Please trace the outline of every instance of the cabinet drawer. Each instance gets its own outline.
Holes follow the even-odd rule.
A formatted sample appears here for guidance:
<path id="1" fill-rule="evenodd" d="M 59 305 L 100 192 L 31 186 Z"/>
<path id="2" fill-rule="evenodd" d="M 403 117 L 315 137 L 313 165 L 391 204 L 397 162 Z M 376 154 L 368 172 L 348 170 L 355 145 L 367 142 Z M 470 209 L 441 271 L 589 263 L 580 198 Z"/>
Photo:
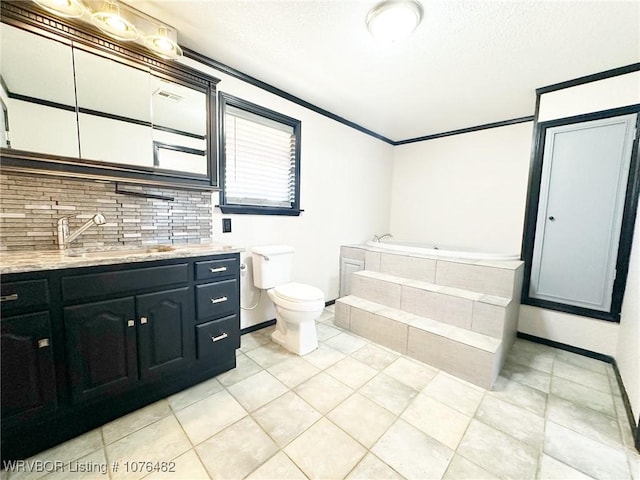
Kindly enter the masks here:
<path id="1" fill-rule="evenodd" d="M 196 307 L 198 320 L 204 320 L 234 313 L 236 313 L 237 308 L 238 296 L 237 290 L 238 286 L 236 279 L 232 279 L 223 281 L 196 286 Z"/>
<path id="2" fill-rule="evenodd" d="M 196 280 L 203 280 L 220 278 L 231 275 L 235 275 L 239 268 L 239 263 L 238 259 L 232 258 L 223 259 L 207 261 L 195 262 L 195 272 Z"/>
<path id="3" fill-rule="evenodd" d="M 239 347 L 239 328 L 237 315 L 232 315 L 227 317 L 212 321 L 196 326 L 197 348 L 197 355 L 198 359 L 205 358 L 211 360 L 224 359 L 235 355 L 235 349 Z"/>
<path id="4" fill-rule="evenodd" d="M 182 264 L 130 269 L 126 270 L 73 276 L 62 278 L 62 288 L 64 301 L 79 300 L 99 296 L 117 294 L 123 294 L 128 295 L 139 290 L 188 282 L 188 264 Z"/>
<path id="5" fill-rule="evenodd" d="M 0 287 L 1 295 L 1 306 L 3 314 L 15 311 L 27 309 L 33 310 L 49 306 L 49 299 L 48 284 L 45 278 L 40 280 L 33 280 L 18 282 L 3 283 Z"/>

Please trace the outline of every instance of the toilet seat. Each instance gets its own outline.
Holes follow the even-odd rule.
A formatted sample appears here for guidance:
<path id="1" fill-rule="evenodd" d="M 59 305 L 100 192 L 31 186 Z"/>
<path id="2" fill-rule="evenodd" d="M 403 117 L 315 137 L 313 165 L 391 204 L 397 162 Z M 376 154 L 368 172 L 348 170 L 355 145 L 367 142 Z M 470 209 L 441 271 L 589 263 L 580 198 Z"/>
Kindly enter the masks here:
<path id="1" fill-rule="evenodd" d="M 312 311 L 324 308 L 324 292 L 317 288 L 309 285 L 298 283 L 288 283 L 269 290 L 270 295 L 274 303 L 285 308 L 296 311 Z"/>

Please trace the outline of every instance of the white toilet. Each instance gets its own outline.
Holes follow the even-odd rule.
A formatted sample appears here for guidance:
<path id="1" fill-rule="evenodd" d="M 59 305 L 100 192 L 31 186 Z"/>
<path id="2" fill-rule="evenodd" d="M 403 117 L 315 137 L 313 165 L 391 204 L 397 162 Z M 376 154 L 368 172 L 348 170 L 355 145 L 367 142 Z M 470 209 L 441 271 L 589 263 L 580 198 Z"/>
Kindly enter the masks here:
<path id="1" fill-rule="evenodd" d="M 267 293 L 274 303 L 276 312 L 276 329 L 272 334 L 272 339 L 288 350 L 299 355 L 303 355 L 316 349 L 318 345 L 315 321 L 322 312 L 325 306 L 324 295 L 323 291 L 315 287 L 299 283 L 290 283 L 294 248 L 289 246 L 266 246 L 252 248 L 254 284 L 258 289 L 268 289 Z"/>

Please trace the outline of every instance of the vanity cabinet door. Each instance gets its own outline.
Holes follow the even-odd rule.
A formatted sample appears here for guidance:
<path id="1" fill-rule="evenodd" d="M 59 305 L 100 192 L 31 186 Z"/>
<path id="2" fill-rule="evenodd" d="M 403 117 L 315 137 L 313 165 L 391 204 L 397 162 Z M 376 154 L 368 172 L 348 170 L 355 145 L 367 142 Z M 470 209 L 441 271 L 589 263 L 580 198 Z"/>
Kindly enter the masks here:
<path id="1" fill-rule="evenodd" d="M 4 318 L 0 321 L 1 383 L 1 413 L 3 425 L 18 420 L 27 420 L 52 411 L 56 406 L 56 386 L 51 340 L 49 314 L 44 312 Z"/>
<path id="2" fill-rule="evenodd" d="M 106 301 L 72 306 L 64 308 L 64 317 L 68 357 L 68 365 L 72 399 L 74 403 L 95 398 L 107 398 L 124 390 L 137 383 L 135 300 L 134 296 Z"/>
<path id="3" fill-rule="evenodd" d="M 138 315 L 138 341 L 140 365 L 140 377 L 144 380 L 152 377 L 156 378 L 165 373 L 181 368 L 194 357 L 194 345 L 190 317 L 190 302 L 189 289 L 186 287 L 177 289 L 136 296 Z"/>

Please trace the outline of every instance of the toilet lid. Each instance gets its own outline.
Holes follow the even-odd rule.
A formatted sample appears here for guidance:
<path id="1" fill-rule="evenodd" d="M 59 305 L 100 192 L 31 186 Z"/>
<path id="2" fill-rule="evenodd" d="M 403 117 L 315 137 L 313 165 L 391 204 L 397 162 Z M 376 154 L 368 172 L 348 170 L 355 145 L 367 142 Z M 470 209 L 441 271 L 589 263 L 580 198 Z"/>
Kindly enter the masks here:
<path id="1" fill-rule="evenodd" d="M 324 295 L 323 291 L 315 287 L 309 285 L 298 283 L 289 283 L 284 285 L 279 286 L 274 289 L 276 294 L 280 297 L 287 300 L 295 302 L 324 300 Z"/>

